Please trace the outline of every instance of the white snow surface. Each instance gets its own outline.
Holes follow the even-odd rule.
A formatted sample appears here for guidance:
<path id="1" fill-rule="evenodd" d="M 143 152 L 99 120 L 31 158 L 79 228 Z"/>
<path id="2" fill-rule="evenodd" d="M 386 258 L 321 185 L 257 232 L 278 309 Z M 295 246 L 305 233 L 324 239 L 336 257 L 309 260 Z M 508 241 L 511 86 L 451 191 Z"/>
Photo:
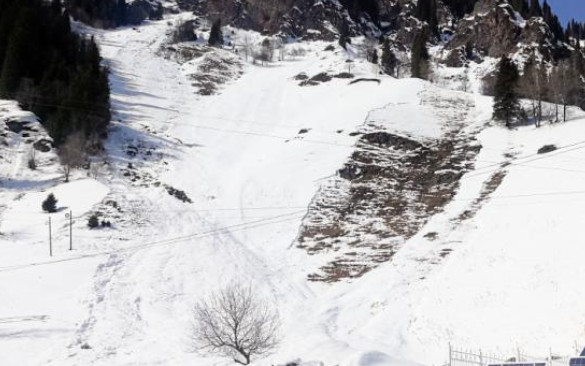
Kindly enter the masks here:
<path id="1" fill-rule="evenodd" d="M 303 88 L 293 77 L 303 71 L 311 76 L 323 71 L 333 74 L 347 69 L 343 52 L 323 52 L 327 43 L 309 43 L 307 56 L 262 67 L 245 63 L 243 76 L 222 86 L 218 95 L 197 96 L 188 77 L 194 71 L 155 54 L 170 28 L 166 20 L 112 31 L 94 31 L 111 74 L 113 125 L 106 145 L 108 169 L 93 180 L 78 172 L 71 183 L 62 183 L 56 166 L 32 175 L 22 163 L 11 172 L 2 164 L 0 180 L 0 365 L 229 365 L 231 360 L 192 353 L 189 341 L 193 305 L 208 292 L 234 280 L 252 284 L 266 301 L 277 307 L 282 319 L 282 342 L 272 355 L 254 360 L 254 365 L 274 365 L 300 359 L 303 365 L 382 366 L 446 364 L 448 342 L 513 356 L 517 346 L 534 355 L 548 356 L 549 348 L 566 355 L 585 337 L 585 287 L 579 282 L 585 275 L 580 227 L 584 221 L 585 173 L 585 114 L 571 107 L 569 123 L 506 130 L 488 123 L 491 117 L 491 98 L 477 96 L 468 122 L 482 146 L 475 168 L 463 177 L 457 196 L 388 262 L 355 281 L 332 284 L 312 283 L 306 280 L 314 258 L 293 245 L 305 210 L 324 178 L 335 174 L 352 152 L 357 136 L 349 136 L 368 119 L 377 121 L 389 131 L 422 140 L 441 137 L 442 127 L 425 106 L 420 93 L 433 94 L 438 102 L 448 93 L 424 81 L 375 76 L 366 61 L 355 60 L 352 71 L 359 77 L 379 77 L 382 83 L 362 82 L 350 86 L 345 78 Z M 485 181 L 508 160 L 505 180 L 472 219 L 458 223 L 453 222 L 479 196 Z M 88 230 L 86 224 L 89 213 L 104 208 L 106 200 L 119 202 L 122 212 L 113 229 Z M 47 214 L 40 213 L 41 200 L 52 191 L 57 197 L 61 211 L 52 215 L 54 256 L 48 258 Z M 163 184 L 185 191 L 193 203 L 183 203 L 167 193 Z M 132 182 L 122 174 L 129 165 L 150 183 Z M 454 251 L 439 264 L 426 259 L 445 247 Z M 74 251 L 69 251 L 68 209 L 74 215 Z M 125 154 L 129 145 L 154 152 L 133 158 Z M 561 149 L 543 156 L 535 153 L 544 144 L 554 144 Z M 10 113 L 21 113 L 14 103 L 0 111 L 0 122 Z M 434 242 L 424 236 L 431 231 L 439 235 Z"/>

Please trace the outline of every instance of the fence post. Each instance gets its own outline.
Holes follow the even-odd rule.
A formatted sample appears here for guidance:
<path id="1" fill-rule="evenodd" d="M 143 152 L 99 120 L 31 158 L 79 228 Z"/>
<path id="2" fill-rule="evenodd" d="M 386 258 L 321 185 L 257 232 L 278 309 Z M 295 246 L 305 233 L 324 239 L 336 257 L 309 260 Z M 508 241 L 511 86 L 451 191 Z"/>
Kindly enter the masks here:
<path id="1" fill-rule="evenodd" d="M 516 362 L 522 362 L 521 357 L 520 349 L 521 348 L 517 347 L 517 357 Z"/>
<path id="2" fill-rule="evenodd" d="M 553 348 L 549 347 L 549 366 L 552 366 L 553 364 L 553 356 L 552 349 Z"/>
<path id="3" fill-rule="evenodd" d="M 452 346 L 450 342 L 449 343 L 448 345 L 449 349 L 449 366 L 453 366 L 452 361 Z"/>
<path id="4" fill-rule="evenodd" d="M 480 366 L 483 366 L 483 357 L 481 349 L 479 351 L 479 356 Z"/>

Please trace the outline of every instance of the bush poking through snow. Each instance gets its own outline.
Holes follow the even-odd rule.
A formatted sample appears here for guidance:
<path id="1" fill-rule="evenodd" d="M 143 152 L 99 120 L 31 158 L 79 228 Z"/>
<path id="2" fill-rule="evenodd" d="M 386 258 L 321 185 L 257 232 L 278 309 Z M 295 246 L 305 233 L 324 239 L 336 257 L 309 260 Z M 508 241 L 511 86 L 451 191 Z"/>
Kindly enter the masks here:
<path id="1" fill-rule="evenodd" d="M 44 212 L 51 213 L 55 213 L 57 210 L 56 206 L 57 204 L 57 200 L 53 194 L 51 192 L 42 204 L 42 208 Z"/>
<path id="2" fill-rule="evenodd" d="M 73 169 L 81 167 L 85 162 L 85 139 L 81 133 L 76 133 L 69 136 L 59 150 L 59 155 L 62 167 L 61 168 L 66 182 L 69 182 L 70 174 Z"/>
<path id="3" fill-rule="evenodd" d="M 37 167 L 36 162 L 33 158 L 29 158 L 28 163 L 27 162 L 29 169 L 33 170 L 36 170 Z"/>
<path id="4" fill-rule="evenodd" d="M 187 203 L 193 203 L 191 199 L 189 198 L 185 192 L 177 189 L 173 187 L 166 185 L 165 186 L 165 187 L 169 195 L 173 196 L 182 202 Z"/>
<path id="5" fill-rule="evenodd" d="M 38 169 L 37 168 L 37 164 L 36 160 L 35 151 L 36 150 L 32 149 L 27 163 L 29 169 L 34 170 Z"/>
<path id="6" fill-rule="evenodd" d="M 265 301 L 258 299 L 251 286 L 244 286 L 237 284 L 232 284 L 213 293 L 209 297 L 198 302 L 194 309 L 194 327 L 192 338 L 196 351 L 212 354 L 217 354 L 232 358 L 234 362 L 244 365 L 249 365 L 253 356 L 259 356 L 272 352 L 279 342 L 278 332 L 280 323 L 277 311 L 267 306 Z"/>
<path id="7" fill-rule="evenodd" d="M 208 43 L 210 46 L 214 46 L 219 47 L 223 45 L 224 41 L 223 34 L 221 28 L 221 19 L 217 19 L 212 25 L 209 36 Z"/>
<path id="8" fill-rule="evenodd" d="M 98 227 L 100 225 L 98 216 L 96 215 L 98 214 L 93 214 L 89 217 L 88 222 L 88 226 L 90 229 L 94 229 Z"/>

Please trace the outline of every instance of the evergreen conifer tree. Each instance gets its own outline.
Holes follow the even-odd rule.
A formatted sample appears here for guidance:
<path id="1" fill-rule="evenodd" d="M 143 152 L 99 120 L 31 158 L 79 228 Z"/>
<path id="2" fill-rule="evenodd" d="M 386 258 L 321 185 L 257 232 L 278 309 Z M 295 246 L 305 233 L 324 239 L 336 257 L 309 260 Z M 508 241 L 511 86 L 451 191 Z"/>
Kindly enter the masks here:
<path id="1" fill-rule="evenodd" d="M 543 15 L 541 6 L 539 0 L 530 0 L 529 16 L 532 17 L 542 17 Z"/>
<path id="2" fill-rule="evenodd" d="M 420 20 L 427 23 L 433 35 L 438 35 L 438 28 L 437 7 L 436 0 L 419 0 L 416 7 L 415 12 L 415 16 Z"/>
<path id="3" fill-rule="evenodd" d="M 411 56 L 411 77 L 416 78 L 427 79 L 429 71 L 429 66 L 428 62 L 430 57 L 428 51 L 426 44 L 426 32 L 424 28 L 421 28 L 416 34 L 413 42 Z"/>
<path id="4" fill-rule="evenodd" d="M 43 211 L 44 211 L 48 213 L 55 213 L 57 210 L 56 206 L 57 202 L 57 200 L 53 194 L 49 194 L 47 198 L 43 201 L 42 206 Z"/>
<path id="5" fill-rule="evenodd" d="M 397 60 L 395 55 L 392 51 L 390 47 L 390 41 L 386 38 L 383 43 L 382 48 L 381 63 L 382 71 L 388 75 L 395 76 L 395 72 L 397 65 Z"/>
<path id="6" fill-rule="evenodd" d="M 89 217 L 88 222 L 88 227 L 91 229 L 97 228 L 99 225 L 99 219 L 97 215 L 98 214 L 93 214 Z"/>
<path id="7" fill-rule="evenodd" d="M 496 82 L 494 90 L 494 95 L 493 118 L 496 120 L 503 121 L 507 127 L 511 127 L 513 121 L 519 117 L 520 113 L 520 106 L 516 90 L 519 77 L 519 73 L 516 65 L 507 56 L 503 56 L 498 65 L 496 78 Z"/>
<path id="8" fill-rule="evenodd" d="M 221 28 L 221 19 L 217 19 L 212 25 L 209 36 L 208 43 L 211 46 L 219 46 L 223 45 L 224 39 L 223 41 L 223 36 Z"/>

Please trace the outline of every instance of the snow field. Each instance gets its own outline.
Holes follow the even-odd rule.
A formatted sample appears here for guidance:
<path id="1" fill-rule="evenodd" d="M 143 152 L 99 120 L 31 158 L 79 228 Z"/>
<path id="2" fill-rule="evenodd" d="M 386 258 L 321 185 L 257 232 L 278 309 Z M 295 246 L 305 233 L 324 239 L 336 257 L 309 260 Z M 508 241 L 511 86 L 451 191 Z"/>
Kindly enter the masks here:
<path id="1" fill-rule="evenodd" d="M 111 71 L 114 124 L 106 147 L 112 168 L 99 182 L 84 178 L 65 185 L 53 180 L 31 188 L 3 188 L 0 196 L 7 207 L 0 218 L 0 273 L 2 318 L 17 321 L 0 323 L 0 364 L 12 365 L 229 365 L 231 361 L 190 353 L 191 306 L 203 295 L 234 279 L 255 285 L 262 297 L 280 309 L 283 342 L 273 356 L 255 361 L 255 365 L 271 365 L 301 358 L 305 365 L 362 366 L 444 364 L 448 342 L 506 353 L 520 344 L 529 353 L 547 355 L 548 347 L 569 354 L 575 340 L 583 339 L 585 314 L 580 305 L 585 294 L 578 280 L 583 276 L 578 228 L 582 218 L 583 152 L 578 144 L 543 156 L 534 156 L 541 145 L 553 143 L 560 147 L 582 143 L 584 114 L 573 109 L 571 122 L 537 129 L 527 126 L 514 131 L 486 125 L 491 117 L 491 99 L 477 96 L 468 122 L 482 146 L 474 170 L 463 177 L 457 197 L 398 252 L 391 262 L 352 282 L 333 285 L 308 283 L 305 276 L 320 260 L 293 246 L 302 217 L 324 178 L 335 174 L 353 150 L 354 135 L 366 120 L 375 120 L 388 131 L 423 139 L 442 135 L 444 126 L 425 107 L 421 95 L 430 93 L 439 101 L 454 94 L 417 80 L 380 77 L 382 83 L 356 83 L 337 78 L 313 87 L 301 87 L 294 77 L 302 72 L 310 76 L 325 71 L 333 75 L 345 70 L 347 56 L 340 51 L 326 52 L 323 42 L 306 43 L 307 56 L 262 67 L 244 64 L 244 75 L 222 86 L 218 95 L 197 97 L 189 79 L 196 64 L 179 64 L 155 55 L 170 28 L 166 20 L 112 31 L 94 31 Z M 38 211 L 41 199 L 52 190 L 62 206 L 73 209 L 80 237 L 78 253 L 63 251 L 67 236 L 63 211 L 55 215 L 56 260 L 103 251 L 101 256 L 8 271 L 3 267 L 46 261 L 44 215 Z M 85 230 L 83 217 L 107 198 L 122 203 L 126 219 L 110 234 Z M 486 181 L 509 159 L 505 178 L 472 219 L 455 221 L 481 193 Z M 180 202 L 154 181 L 184 190 L 194 203 Z M 125 152 L 130 145 L 156 151 L 150 158 L 133 158 Z M 359 77 L 373 77 L 370 65 L 356 59 L 354 73 Z M 138 175 L 154 177 L 133 183 L 123 175 L 130 162 Z M 439 252 L 447 247 L 453 252 L 441 260 Z M 16 220 L 25 210 L 27 225 Z M 430 232 L 438 233 L 435 242 L 424 236 Z M 21 166 L 12 177 L 28 174 Z"/>

